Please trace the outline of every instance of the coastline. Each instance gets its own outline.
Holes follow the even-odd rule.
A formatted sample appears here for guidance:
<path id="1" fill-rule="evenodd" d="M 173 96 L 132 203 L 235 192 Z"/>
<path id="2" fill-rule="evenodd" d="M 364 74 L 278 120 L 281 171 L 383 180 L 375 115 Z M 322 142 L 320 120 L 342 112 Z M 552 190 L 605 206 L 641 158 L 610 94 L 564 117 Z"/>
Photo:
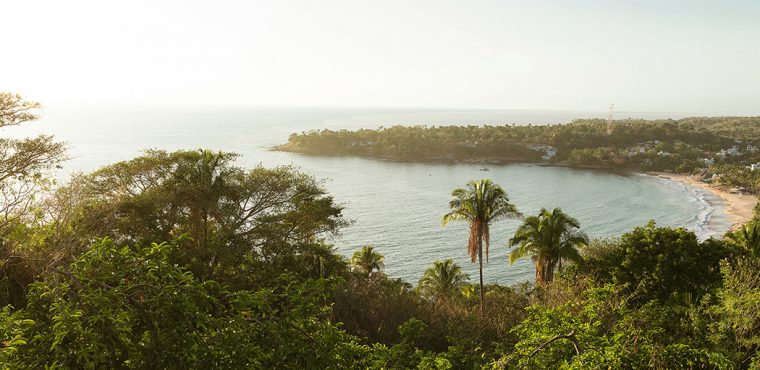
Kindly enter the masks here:
<path id="1" fill-rule="evenodd" d="M 753 218 L 754 208 L 758 201 L 758 197 L 754 195 L 749 195 L 732 193 L 729 188 L 724 185 L 716 185 L 706 183 L 692 176 L 662 172 L 644 172 L 645 174 L 680 183 L 710 192 L 723 202 L 725 208 L 725 212 L 731 224 L 729 231 L 735 230 Z"/>
<path id="2" fill-rule="evenodd" d="M 674 182 L 710 193 L 721 203 L 717 205 L 716 200 L 704 199 L 712 208 L 722 208 L 730 225 L 727 231 L 732 231 L 751 220 L 754 214 L 754 208 L 758 201 L 758 196 L 732 193 L 728 187 L 723 185 L 717 185 L 705 183 L 693 176 L 666 172 L 634 170 L 630 169 L 593 166 L 579 166 L 541 161 L 492 159 L 485 162 L 492 165 L 527 164 L 551 167 L 559 167 L 586 170 L 592 170 L 616 173 L 637 173 L 655 177 Z M 311 156 L 352 156 L 384 161 L 388 161 L 404 163 L 451 163 L 478 164 L 479 162 L 473 159 L 461 159 L 439 158 L 424 160 L 413 160 L 393 158 L 387 158 L 369 155 L 347 154 L 320 154 L 288 148 L 285 144 L 268 149 L 275 151 L 281 151 Z M 705 225 L 708 231 L 715 235 L 719 236 L 725 227 L 719 227 L 710 222 Z"/>

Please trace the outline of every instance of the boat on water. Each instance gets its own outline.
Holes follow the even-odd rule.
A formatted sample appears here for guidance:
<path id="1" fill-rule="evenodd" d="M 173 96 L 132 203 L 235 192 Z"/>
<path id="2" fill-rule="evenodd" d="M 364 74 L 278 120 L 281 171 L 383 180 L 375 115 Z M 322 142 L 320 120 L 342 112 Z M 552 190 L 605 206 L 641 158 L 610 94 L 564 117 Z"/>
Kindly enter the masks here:
<path id="1" fill-rule="evenodd" d="M 481 168 L 478 169 L 481 171 L 490 171 L 490 169 L 489 168 L 485 166 L 485 163 L 484 158 L 481 162 Z"/>

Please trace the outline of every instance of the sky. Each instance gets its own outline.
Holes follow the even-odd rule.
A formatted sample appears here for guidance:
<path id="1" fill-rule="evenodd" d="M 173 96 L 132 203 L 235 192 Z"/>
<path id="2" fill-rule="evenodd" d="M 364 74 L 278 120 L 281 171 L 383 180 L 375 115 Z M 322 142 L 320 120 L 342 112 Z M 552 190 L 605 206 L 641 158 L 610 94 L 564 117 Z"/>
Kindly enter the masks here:
<path id="1" fill-rule="evenodd" d="M 483 109 L 547 109 L 604 111 L 613 102 L 621 110 L 718 114 L 760 115 L 760 1 L 650 1 L 646 0 L 468 1 L 351 0 L 341 1 L 194 1 L 77 1 L 0 0 L 0 91 L 12 91 L 46 104 L 178 104 L 364 107 L 407 107 Z"/>

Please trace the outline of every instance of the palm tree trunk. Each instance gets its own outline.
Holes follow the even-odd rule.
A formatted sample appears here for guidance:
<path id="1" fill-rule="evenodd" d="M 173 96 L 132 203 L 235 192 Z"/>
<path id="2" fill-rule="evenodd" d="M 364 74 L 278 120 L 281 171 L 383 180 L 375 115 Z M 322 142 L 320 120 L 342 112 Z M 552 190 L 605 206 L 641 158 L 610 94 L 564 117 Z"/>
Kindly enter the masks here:
<path id="1" fill-rule="evenodd" d="M 478 231 L 478 244 L 479 266 L 480 293 L 480 316 L 484 318 L 484 296 L 483 273 L 483 262 L 482 239 L 482 226 Z"/>
<path id="2" fill-rule="evenodd" d="M 545 274 L 545 269 L 543 257 L 537 256 L 534 263 L 535 264 L 536 278 L 536 284 L 539 285 L 543 285 L 545 282 L 546 275 Z"/>
<path id="3" fill-rule="evenodd" d="M 545 282 L 547 283 L 551 283 L 553 282 L 557 261 L 552 258 L 548 262 L 546 268 L 546 277 Z"/>

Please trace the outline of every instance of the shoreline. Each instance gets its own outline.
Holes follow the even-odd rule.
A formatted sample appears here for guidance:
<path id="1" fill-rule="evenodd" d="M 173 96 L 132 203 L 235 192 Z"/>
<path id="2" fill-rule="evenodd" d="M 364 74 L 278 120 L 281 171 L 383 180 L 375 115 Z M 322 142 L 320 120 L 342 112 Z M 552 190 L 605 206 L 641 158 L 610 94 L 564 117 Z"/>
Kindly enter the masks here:
<path id="1" fill-rule="evenodd" d="M 648 175 L 657 177 L 687 185 L 699 189 L 704 190 L 711 193 L 721 200 L 725 209 L 725 213 L 731 224 L 728 231 L 733 231 L 753 218 L 754 208 L 758 201 L 758 197 L 754 195 L 733 193 L 724 185 L 717 185 L 706 183 L 690 175 L 686 175 L 662 172 L 642 172 Z M 716 204 L 709 204 L 714 207 Z"/>
<path id="2" fill-rule="evenodd" d="M 486 161 L 486 165 L 497 165 L 524 164 L 548 167 L 555 167 L 608 172 L 621 174 L 628 173 L 643 174 L 671 181 L 708 192 L 720 200 L 721 204 L 716 204 L 716 201 L 706 200 L 710 207 L 721 206 L 730 224 L 728 231 L 733 231 L 750 220 L 754 214 L 754 208 L 758 201 L 758 196 L 732 193 L 727 186 L 705 183 L 693 176 L 666 172 L 651 171 L 593 166 L 573 166 L 557 162 L 514 160 L 492 160 Z M 475 160 L 442 158 L 423 160 L 411 160 L 387 158 L 368 155 L 346 154 L 320 154 L 286 148 L 282 145 L 269 148 L 269 150 L 286 152 L 310 156 L 351 156 L 375 160 L 405 163 L 469 164 L 480 164 Z M 707 230 L 721 236 L 720 231 L 708 222 L 705 226 Z"/>

